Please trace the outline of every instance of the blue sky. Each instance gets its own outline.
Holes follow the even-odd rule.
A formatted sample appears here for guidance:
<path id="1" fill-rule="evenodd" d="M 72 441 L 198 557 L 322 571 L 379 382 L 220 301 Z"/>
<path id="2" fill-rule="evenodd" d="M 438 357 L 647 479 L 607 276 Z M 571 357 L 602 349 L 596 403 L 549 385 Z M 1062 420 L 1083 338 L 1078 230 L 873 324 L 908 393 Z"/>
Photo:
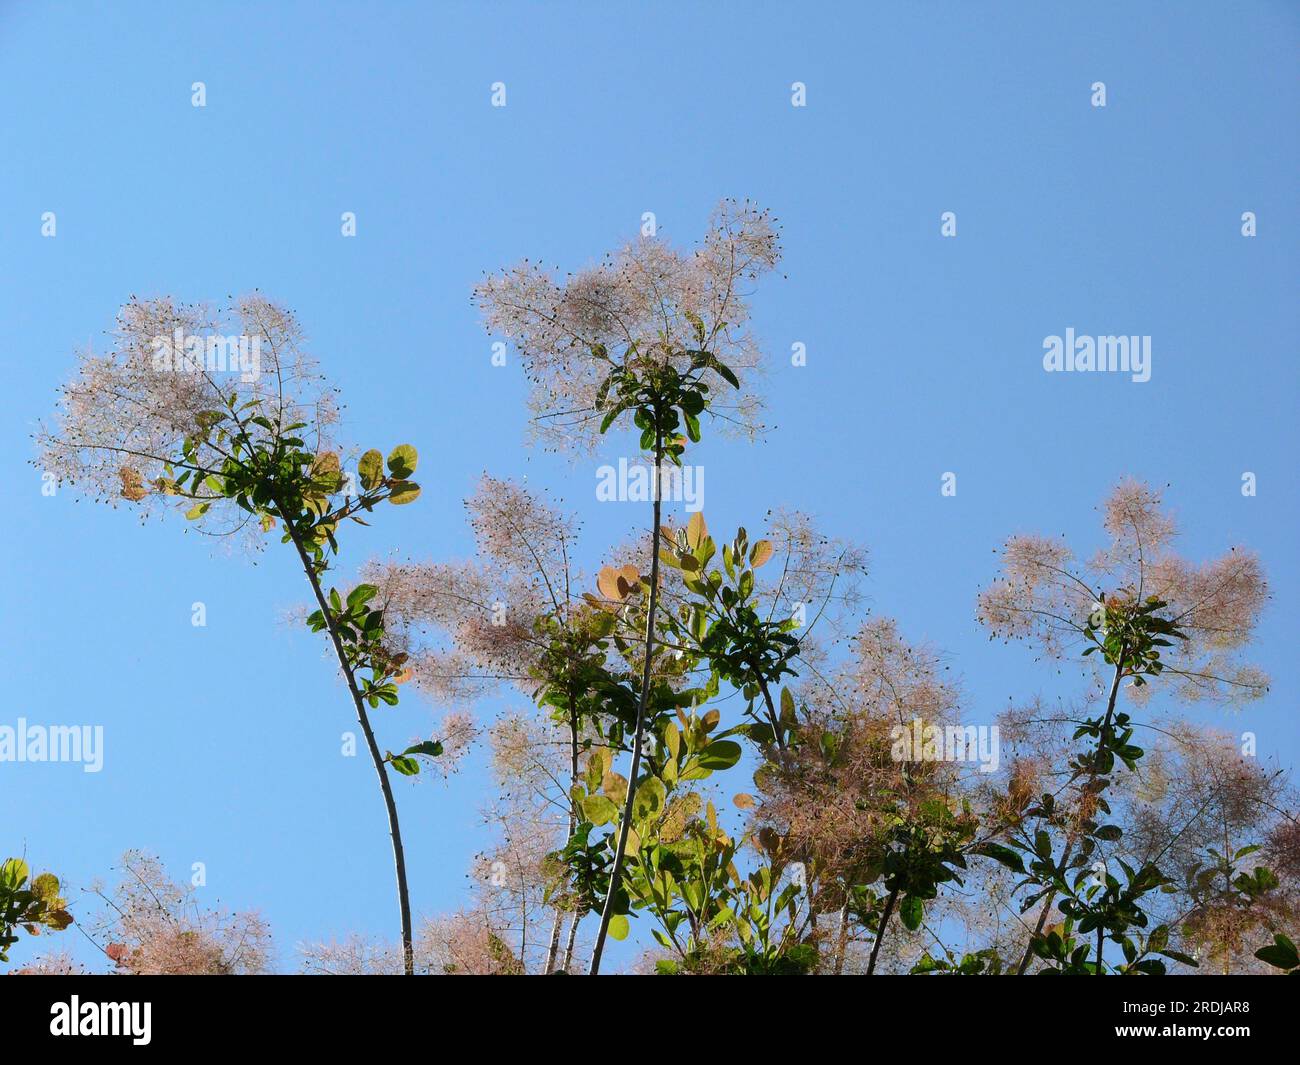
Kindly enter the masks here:
<path id="1" fill-rule="evenodd" d="M 106 768 L 0 764 L 0 846 L 83 886 L 131 846 L 157 851 L 178 875 L 205 861 L 205 899 L 263 909 L 289 966 L 294 942 L 349 932 L 394 933 L 390 856 L 371 767 L 337 753 L 351 713 L 315 638 L 278 620 L 307 595 L 293 559 L 277 544 L 256 560 L 221 556 L 174 520 L 142 527 L 127 513 L 42 495 L 28 437 L 85 343 L 98 342 L 130 294 L 213 300 L 257 288 L 297 310 L 323 367 L 347 397 L 349 439 L 368 447 L 409 441 L 422 451 L 423 498 L 346 541 L 344 567 L 392 550 L 433 558 L 464 556 L 470 543 L 460 503 L 484 470 L 555 490 L 583 515 L 592 559 L 643 519 L 634 504 L 595 504 L 595 468 L 523 448 L 525 387 L 516 365 L 496 369 L 468 293 L 480 275 L 528 255 L 574 269 L 635 232 L 647 210 L 671 240 L 694 241 L 720 196 L 752 197 L 783 222 L 784 276 L 763 281 L 754 300 L 756 328 L 774 358 L 768 393 L 774 430 L 758 445 L 705 441 L 709 523 L 757 526 L 768 507 L 791 504 L 871 548 L 871 606 L 947 652 L 974 721 L 1057 681 L 1019 648 L 992 644 L 974 622 L 974 594 L 993 575 L 994 550 L 1011 531 L 1062 532 L 1085 551 L 1100 543 L 1095 503 L 1126 473 L 1165 485 L 1195 559 L 1243 542 L 1260 551 L 1273 585 L 1256 658 L 1275 678 L 1271 695 L 1236 719 L 1197 709 L 1191 716 L 1258 733 L 1261 755 L 1297 762 L 1294 648 L 1300 588 L 1296 548 L 1297 127 L 1300 9 L 1290 3 L 1044 4 L 0 4 L 0 319 L 6 324 L 1 649 L 11 692 L 0 722 L 103 724 Z M 484 842 L 474 808 L 487 797 L 481 753 L 448 785 L 398 783 L 417 912 L 447 911 L 465 898 L 468 860 Z M 1065 332 L 1152 336 L 1152 379 L 1042 372 L 1042 338 Z M 408 701 L 379 727 L 393 745 L 432 726 L 433 709 Z M 358 236 L 340 237 L 341 212 L 357 212 Z M 943 211 L 957 213 L 958 236 L 940 237 Z M 1242 212 L 1257 213 L 1258 237 L 1240 235 Z M 207 628 L 190 626 L 192 602 L 207 604 Z M 957 473 L 957 497 L 940 497 L 943 472 Z M 1107 107 L 1090 106 L 1092 82 L 1106 82 Z M 792 82 L 807 84 L 807 107 L 790 106 Z M 494 81 L 507 84 L 507 107 L 489 106 Z M 192 82 L 206 82 L 207 107 L 191 107 Z M 1258 496 L 1241 496 L 1242 472 L 1257 474 Z M 45 211 L 57 212 L 57 237 L 40 236 Z M 807 366 L 790 366 L 792 343 L 807 344 Z"/>

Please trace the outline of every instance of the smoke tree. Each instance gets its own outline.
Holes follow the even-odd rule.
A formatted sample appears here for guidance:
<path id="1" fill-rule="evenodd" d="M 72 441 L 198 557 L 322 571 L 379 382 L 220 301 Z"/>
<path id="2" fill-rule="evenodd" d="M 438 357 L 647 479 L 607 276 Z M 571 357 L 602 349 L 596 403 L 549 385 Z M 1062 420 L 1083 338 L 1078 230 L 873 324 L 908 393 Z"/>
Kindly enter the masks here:
<path id="1" fill-rule="evenodd" d="M 235 303 L 232 324 L 201 308 L 133 301 L 122 310 L 114 353 L 86 357 L 60 403 L 58 425 L 40 434 L 42 466 L 101 499 L 143 510 L 178 505 L 202 532 L 280 537 L 294 549 L 317 604 L 307 623 L 330 639 L 379 779 L 392 837 L 401 921 L 399 946 L 357 937 L 302 948 L 308 973 L 577 973 L 581 928 L 592 944 L 587 973 L 599 974 L 607 942 L 644 920 L 658 946 L 644 965 L 661 974 L 1164 974 L 1170 964 L 1229 971 L 1300 968 L 1292 937 L 1300 908 L 1300 837 L 1287 775 L 1241 759 L 1228 737 L 1152 709 L 1149 699 L 1237 705 L 1263 696 L 1269 680 L 1243 657 L 1269 595 L 1259 559 L 1240 546 L 1202 565 L 1183 559 L 1160 494 L 1139 481 L 1122 481 L 1102 504 L 1106 547 L 1082 562 L 1060 538 L 1015 536 L 1003 546 L 1000 575 L 979 595 L 978 618 L 993 637 L 1030 642 L 1040 657 L 1076 665 L 1086 687 L 1063 702 L 1036 696 L 1000 717 L 1010 764 L 993 774 L 898 749 L 910 727 L 961 728 L 963 689 L 938 650 L 906 638 L 895 621 L 860 609 L 865 551 L 786 511 L 722 537 L 697 513 L 679 525 L 665 518 L 661 484 L 710 426 L 745 433 L 759 428 L 761 350 L 748 328 L 748 286 L 780 261 L 774 221 L 755 205 L 724 202 L 691 252 L 645 236 L 563 280 L 528 262 L 483 280 L 475 292 L 488 328 L 515 341 L 529 382 L 534 436 L 576 457 L 630 429 L 655 486 L 639 533 L 583 559 L 579 522 L 536 491 L 487 475 L 466 504 L 476 552 L 465 561 L 372 560 L 349 591 L 327 586 L 343 523 L 419 495 L 411 446 L 361 454 L 355 486 L 342 471 L 332 396 L 303 354 L 293 316 L 255 295 Z M 398 819 L 388 774 L 451 767 L 481 732 L 490 737 L 495 800 L 480 811 L 492 837 L 475 859 L 467 905 L 413 928 Z M 249 953 L 229 957 L 230 927 L 196 927 L 177 917 L 178 896 L 153 865 L 127 866 L 164 901 L 161 912 L 131 895 L 120 906 L 114 961 L 120 971 L 257 971 L 265 965 L 263 926 L 248 922 Z M 381 752 L 367 717 L 406 683 L 453 708 L 437 737 Z M 156 338 L 229 334 L 235 328 L 258 340 L 258 372 L 225 379 L 206 365 L 158 366 Z M 527 699 L 481 731 L 467 706 L 501 689 Z"/>
<path id="2" fill-rule="evenodd" d="M 748 312 L 742 286 L 775 266 L 780 254 L 774 226 L 766 211 L 728 201 L 720 206 L 701 245 L 690 254 L 681 254 L 656 237 L 644 237 L 609 256 L 597 267 L 559 282 L 529 262 L 483 282 L 477 293 L 488 327 L 515 340 L 533 385 L 531 402 L 540 432 L 553 442 L 590 445 L 594 436 L 631 423 L 640 432 L 639 445 L 657 476 L 667 460 L 679 466 L 687 441 L 700 441 L 702 413 L 743 422 L 754 408 L 754 396 L 742 388 L 739 374 L 758 363 L 757 347 L 745 328 Z M 645 620 L 640 675 L 629 680 L 637 706 L 631 726 L 629 779 L 590 968 L 597 975 L 611 921 L 620 903 L 621 882 L 638 781 L 654 661 L 659 569 L 658 532 L 663 520 L 658 475 L 651 503 L 649 573 L 629 575 L 629 583 L 646 587 Z M 740 396 L 736 403 L 713 402 L 719 386 L 729 386 Z"/>
<path id="3" fill-rule="evenodd" d="M 1236 656 L 1251 634 L 1268 593 L 1256 556 L 1242 548 L 1198 567 L 1174 553 L 1175 528 L 1156 491 L 1136 481 L 1124 481 L 1106 499 L 1102 510 L 1109 544 L 1086 565 L 1079 565 L 1066 544 L 1046 537 L 1018 536 L 1003 549 L 1003 575 L 980 596 L 980 619 L 996 636 L 1032 641 L 1045 656 L 1061 657 L 1075 652 L 1098 663 L 1097 709 L 1074 722 L 1073 739 L 1087 739 L 1087 747 L 1070 758 L 1063 786 L 1024 802 L 1008 841 L 1012 849 L 990 844 L 989 853 L 1025 877 L 1022 910 L 1039 904 L 1038 918 L 1015 971 L 1025 973 L 1034 959 L 1059 972 L 1104 974 L 1106 939 L 1121 948 L 1124 960 L 1117 971 L 1164 972 L 1161 955 L 1192 965 L 1192 957 L 1170 948 L 1168 924 L 1147 929 L 1148 896 L 1172 883 L 1157 863 L 1171 844 L 1135 865 L 1116 854 L 1112 865 L 1104 860 L 1107 845 L 1121 840 L 1124 829 L 1110 820 L 1109 793 L 1120 765 L 1133 773 L 1146 751 L 1132 740 L 1139 725 L 1119 701 L 1123 691 L 1141 707 L 1153 686 L 1170 684 L 1180 698 L 1238 702 L 1260 697 L 1267 689 L 1266 677 Z M 1065 920 L 1047 929 L 1054 902 Z"/>
<path id="4" fill-rule="evenodd" d="M 73 380 L 62 389 L 54 425 L 39 431 L 37 465 L 85 494 L 115 506 L 126 503 L 144 512 L 178 510 L 201 531 L 216 536 L 280 534 L 281 542 L 292 547 L 319 608 L 307 619 L 312 629 L 328 634 L 380 785 L 392 842 L 406 972 L 412 972 L 412 927 L 403 842 L 387 769 L 416 774 L 421 760 L 441 753 L 437 740 L 423 741 L 398 754 L 380 751 L 367 712 L 382 705 L 396 705 L 405 662 L 386 648 L 383 612 L 368 606 L 377 589 L 363 584 L 343 594 L 325 582 L 344 522 L 359 522 L 380 503 L 406 504 L 418 497 L 415 448 L 399 444 L 385 460 L 378 450 L 365 451 L 358 463 L 359 486 L 344 476 L 332 436 L 338 414 L 332 393 L 303 350 L 301 329 L 291 313 L 256 294 L 238 299 L 222 316 L 203 306 L 178 304 L 169 299 L 131 300 L 119 312 L 111 353 L 84 352 Z"/>

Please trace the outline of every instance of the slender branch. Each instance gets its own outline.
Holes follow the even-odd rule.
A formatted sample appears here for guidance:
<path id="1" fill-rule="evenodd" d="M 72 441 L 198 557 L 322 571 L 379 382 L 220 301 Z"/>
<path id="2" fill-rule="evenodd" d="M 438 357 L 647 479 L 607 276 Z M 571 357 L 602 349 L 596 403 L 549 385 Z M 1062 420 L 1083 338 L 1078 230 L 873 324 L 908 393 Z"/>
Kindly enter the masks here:
<path id="1" fill-rule="evenodd" d="M 322 614 L 354 704 L 356 714 L 378 777 L 386 809 L 392 842 L 400 913 L 404 975 L 414 975 L 414 960 L 412 926 L 404 853 L 396 807 L 384 762 L 359 693 L 353 672 L 317 575 L 293 521 L 277 502 L 289 535 L 296 549 Z"/>
<path id="2" fill-rule="evenodd" d="M 575 909 L 569 928 L 562 964 L 561 971 L 567 973 L 571 971 L 575 949 L 578 926 L 583 916 L 580 910 Z"/>
<path id="3" fill-rule="evenodd" d="M 876 937 L 868 962 L 867 975 L 873 975 L 879 951 L 883 941 L 887 925 L 893 911 L 900 889 L 896 887 L 889 894 Z"/>
<path id="4" fill-rule="evenodd" d="M 569 723 L 570 738 L 569 743 L 570 765 L 571 778 L 568 793 L 569 803 L 567 808 L 568 834 L 571 839 L 575 831 L 579 818 L 576 800 L 573 796 L 573 790 L 579 779 L 579 743 L 578 716 L 575 685 L 571 678 L 568 685 Z M 554 973 L 558 956 L 562 910 L 557 907 L 554 926 L 545 969 L 546 974 Z M 569 959 L 566 953 L 564 968 L 568 969 Z M 576 928 L 576 917 L 573 926 Z"/>
<path id="5" fill-rule="evenodd" d="M 650 688 L 655 617 L 658 603 L 659 548 L 662 502 L 657 482 L 652 507 L 650 584 L 647 611 L 645 650 L 628 786 L 609 886 L 593 951 L 589 974 L 597 975 L 617 894 L 621 881 L 628 837 L 633 810 L 639 769 L 646 710 Z M 663 441 L 660 420 L 656 414 L 655 465 L 658 469 L 663 459 Z"/>

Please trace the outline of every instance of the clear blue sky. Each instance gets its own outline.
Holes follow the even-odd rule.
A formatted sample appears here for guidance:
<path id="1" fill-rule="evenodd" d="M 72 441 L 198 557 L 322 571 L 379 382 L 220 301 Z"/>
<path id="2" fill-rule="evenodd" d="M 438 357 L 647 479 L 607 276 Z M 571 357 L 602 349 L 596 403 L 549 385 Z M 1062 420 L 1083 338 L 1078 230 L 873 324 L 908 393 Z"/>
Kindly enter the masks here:
<path id="1" fill-rule="evenodd" d="M 1100 542 L 1094 504 L 1125 473 L 1166 485 L 1198 559 L 1241 541 L 1261 551 L 1275 592 L 1257 650 L 1276 687 L 1242 717 L 1195 716 L 1258 732 L 1261 754 L 1296 764 L 1297 500 L 1297 79 L 1300 9 L 1295 3 L 1023 4 L 0 4 L 0 306 L 5 354 L 3 585 L 0 642 L 10 693 L 0 720 L 104 725 L 106 768 L 93 776 L 72 765 L 0 765 L 0 845 L 83 885 L 131 846 L 158 851 L 178 875 L 206 861 L 209 900 L 263 909 L 288 965 L 295 941 L 355 931 L 394 934 L 391 862 L 371 767 L 337 753 L 351 714 L 316 639 L 277 620 L 306 594 L 293 560 L 276 545 L 257 561 L 220 557 L 176 521 L 141 527 L 126 513 L 41 495 L 28 437 L 84 343 L 97 341 L 131 293 L 215 300 L 256 287 L 295 308 L 349 404 L 349 438 L 366 446 L 409 441 L 422 450 L 423 499 L 348 537 L 345 565 L 397 548 L 430 558 L 465 555 L 470 543 L 459 502 L 484 470 L 559 490 L 585 516 L 592 559 L 642 519 L 634 504 L 596 504 L 594 468 L 522 449 L 524 385 L 517 368 L 495 369 L 468 292 L 480 274 L 528 255 L 576 268 L 634 232 L 648 210 L 670 238 L 693 241 L 720 196 L 754 197 L 783 220 L 786 276 L 764 282 L 755 300 L 757 328 L 776 358 L 769 391 L 775 429 L 762 444 L 705 443 L 706 509 L 712 525 L 757 524 L 770 505 L 793 504 L 870 546 L 872 606 L 948 652 L 975 722 L 1056 679 L 1017 648 L 991 644 L 974 622 L 974 599 L 1007 532 L 1043 529 L 1089 549 Z M 483 841 L 474 807 L 486 797 L 481 754 L 449 785 L 399 786 L 417 912 L 448 910 L 464 898 L 468 861 Z M 1065 331 L 1152 335 L 1153 380 L 1043 373 L 1042 339 Z M 392 745 L 432 726 L 432 710 L 410 701 L 380 724 Z M 339 236 L 341 212 L 357 212 L 359 236 Z M 957 212 L 958 237 L 940 238 L 942 211 Z M 1240 236 L 1241 212 L 1257 212 L 1259 236 Z M 790 107 L 791 82 L 807 83 L 807 108 Z M 507 83 L 508 107 L 490 107 L 492 82 Z M 1089 106 L 1092 82 L 1106 82 L 1108 107 Z M 57 238 L 39 235 L 43 211 L 57 212 Z M 958 496 L 940 497 L 942 472 L 958 474 Z M 1258 497 L 1241 497 L 1242 471 L 1258 475 Z M 190 626 L 193 601 L 207 603 L 208 627 Z M 808 366 L 789 366 L 792 342 L 807 344 Z M 206 82 L 207 108 L 191 107 L 191 85 Z"/>

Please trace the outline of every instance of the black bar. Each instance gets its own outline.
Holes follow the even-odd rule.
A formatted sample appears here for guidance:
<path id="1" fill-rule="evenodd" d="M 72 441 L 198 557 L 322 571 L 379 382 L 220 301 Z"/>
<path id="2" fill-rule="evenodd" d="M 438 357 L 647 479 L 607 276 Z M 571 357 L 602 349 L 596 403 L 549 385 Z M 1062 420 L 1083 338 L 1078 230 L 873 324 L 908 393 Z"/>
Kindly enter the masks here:
<path id="1" fill-rule="evenodd" d="M 14 1052 L 71 1044 L 119 1044 L 130 1051 L 276 1048 L 337 1051 L 354 1046 L 374 1051 L 431 1051 L 439 1041 L 491 1043 L 491 1058 L 500 1058 L 516 1040 L 532 1051 L 572 1030 L 576 1008 L 581 1026 L 636 1024 L 602 1015 L 597 1004 L 619 1002 L 618 986 L 576 995 L 571 976 L 528 983 L 406 979 L 395 977 L 184 977 L 7 977 L 0 985 L 0 1033 L 5 1061 L 19 1060 Z M 727 999 L 735 996 L 737 1037 L 755 1023 L 754 1006 L 774 995 L 789 1010 L 790 1024 L 765 1026 L 764 1041 L 807 1037 L 800 1022 L 851 1003 L 855 1017 L 883 1020 L 886 1032 L 900 1026 L 922 1038 L 964 1046 L 984 1032 L 1001 1040 L 1046 1037 L 1078 1041 L 1232 1043 L 1259 1039 L 1293 1041 L 1299 984 L 1281 977 L 1057 978 L 952 978 L 931 976 L 922 983 L 890 977 L 832 985 L 786 981 L 779 990 L 741 981 L 712 981 L 708 989 L 652 976 L 661 986 L 648 992 L 664 1007 L 707 1001 L 712 1025 L 727 1029 Z M 75 995 L 78 1031 L 94 1023 L 127 1031 L 119 1035 L 52 1034 L 70 1025 Z M 103 1003 L 134 1005 L 136 1010 L 100 1009 Z M 142 1029 L 147 1015 L 147 1043 L 136 1043 Z"/>

